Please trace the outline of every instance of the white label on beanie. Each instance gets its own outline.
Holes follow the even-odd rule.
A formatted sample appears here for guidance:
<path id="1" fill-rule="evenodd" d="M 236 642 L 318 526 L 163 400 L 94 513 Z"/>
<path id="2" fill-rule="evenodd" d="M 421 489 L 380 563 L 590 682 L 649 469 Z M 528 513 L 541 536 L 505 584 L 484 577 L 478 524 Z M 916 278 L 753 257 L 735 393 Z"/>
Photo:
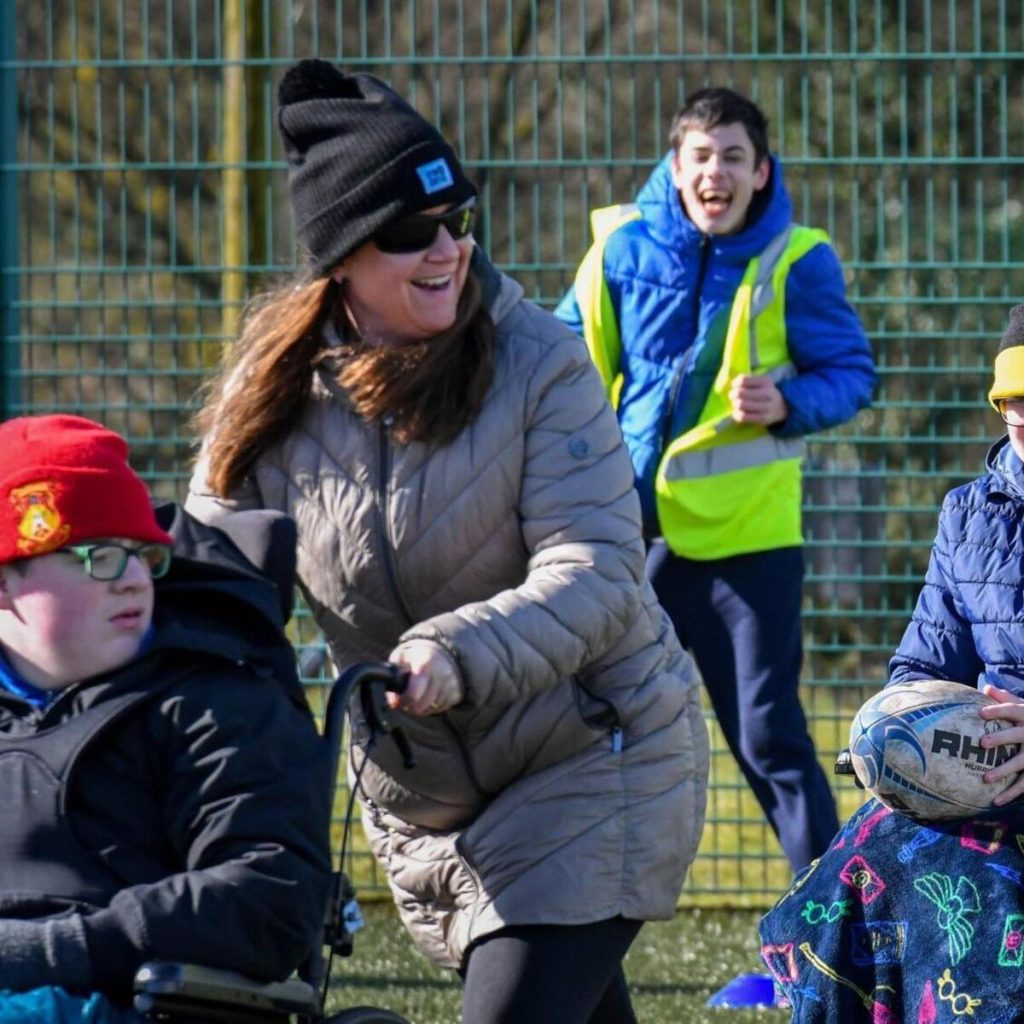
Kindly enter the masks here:
<path id="1" fill-rule="evenodd" d="M 439 158 L 415 169 L 419 177 L 428 196 L 454 184 L 454 179 L 450 168 L 444 158 Z"/>

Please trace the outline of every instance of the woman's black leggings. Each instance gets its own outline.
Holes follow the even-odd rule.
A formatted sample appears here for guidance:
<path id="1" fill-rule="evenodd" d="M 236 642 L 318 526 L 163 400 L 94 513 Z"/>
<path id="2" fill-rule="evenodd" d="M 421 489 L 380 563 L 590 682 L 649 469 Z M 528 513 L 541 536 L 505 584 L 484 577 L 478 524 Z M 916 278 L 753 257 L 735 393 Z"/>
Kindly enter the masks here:
<path id="1" fill-rule="evenodd" d="M 626 1024 L 636 1023 L 621 962 L 643 923 L 618 917 L 589 924 L 574 926 L 545 925 L 511 926 L 485 937 L 471 948 L 462 973 L 464 985 L 462 1024 Z"/>

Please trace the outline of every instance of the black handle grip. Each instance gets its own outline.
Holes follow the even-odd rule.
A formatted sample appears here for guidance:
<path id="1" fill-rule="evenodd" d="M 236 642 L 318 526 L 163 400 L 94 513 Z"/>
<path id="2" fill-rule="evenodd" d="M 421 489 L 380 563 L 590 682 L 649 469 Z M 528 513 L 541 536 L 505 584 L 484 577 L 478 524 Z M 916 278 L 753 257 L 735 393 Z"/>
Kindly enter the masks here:
<path id="1" fill-rule="evenodd" d="M 363 713 L 370 728 L 394 736 L 397 729 L 401 737 L 395 741 L 402 755 L 404 764 L 411 769 L 415 762 L 408 742 L 387 706 L 384 695 L 388 691 L 402 693 L 408 684 L 409 672 L 394 665 L 383 662 L 355 663 L 343 670 L 330 691 L 325 712 L 324 735 L 332 752 L 332 778 L 336 777 L 342 741 L 344 721 L 350 695 L 354 692 L 358 694 Z"/>
<path id="2" fill-rule="evenodd" d="M 407 669 L 388 663 L 388 667 L 392 673 L 392 679 L 386 683 L 386 690 L 400 694 L 404 693 L 408 685 L 411 674 Z"/>
<path id="3" fill-rule="evenodd" d="M 849 748 L 844 748 L 838 752 L 833 769 L 835 775 L 849 775 L 854 777 L 854 782 L 858 788 L 864 789 L 864 785 L 856 774 Z"/>
<path id="4" fill-rule="evenodd" d="M 389 664 L 381 667 L 386 670 L 368 675 L 359 681 L 360 700 L 364 718 L 370 730 L 392 736 L 407 769 L 414 768 L 416 762 L 408 739 L 395 717 L 395 711 L 387 705 L 386 696 L 388 692 L 403 693 L 408 683 L 409 672 Z"/>

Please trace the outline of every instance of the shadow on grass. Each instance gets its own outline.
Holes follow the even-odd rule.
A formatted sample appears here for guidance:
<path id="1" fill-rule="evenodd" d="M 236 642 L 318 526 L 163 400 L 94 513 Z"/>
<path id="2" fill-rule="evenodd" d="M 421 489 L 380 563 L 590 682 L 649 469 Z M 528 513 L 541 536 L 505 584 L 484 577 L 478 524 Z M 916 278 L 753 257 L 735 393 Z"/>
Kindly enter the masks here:
<path id="1" fill-rule="evenodd" d="M 368 991 L 401 990 L 442 991 L 461 991 L 461 986 L 457 980 L 405 978 L 392 975 L 387 977 L 369 977 L 365 975 L 351 975 L 332 973 L 330 992 L 340 992 L 351 991 L 356 988 Z"/>
<path id="2" fill-rule="evenodd" d="M 780 1024 L 788 1015 L 768 1009 L 712 1009 L 704 1006 L 710 996 L 739 974 L 764 971 L 758 953 L 757 922 L 761 911 L 680 910 L 672 921 L 645 924 L 624 961 L 638 1019 L 647 1024 L 748 1024 Z M 432 966 L 416 951 L 389 904 L 364 905 L 366 928 L 356 935 L 355 952 L 351 960 L 335 960 L 327 1006 L 331 1011 L 360 1003 L 387 1007 L 417 1024 L 452 1024 L 460 1018 L 461 986 L 455 975 Z"/>

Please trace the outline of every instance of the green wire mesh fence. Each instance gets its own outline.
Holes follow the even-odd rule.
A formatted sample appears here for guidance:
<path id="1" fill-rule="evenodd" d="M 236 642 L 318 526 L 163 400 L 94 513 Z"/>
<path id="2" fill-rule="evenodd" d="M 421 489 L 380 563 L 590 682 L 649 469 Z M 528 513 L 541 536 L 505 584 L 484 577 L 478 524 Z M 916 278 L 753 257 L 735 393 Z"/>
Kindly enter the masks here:
<path id="1" fill-rule="evenodd" d="M 317 55 L 387 78 L 452 139 L 481 190 L 480 244 L 544 306 L 558 301 L 588 243 L 587 211 L 631 198 L 667 147 L 668 120 L 687 93 L 705 84 L 728 84 L 753 96 L 766 111 L 800 221 L 827 228 L 847 270 L 849 292 L 871 337 L 882 378 L 876 405 L 845 427 L 812 440 L 808 465 L 805 701 L 825 765 L 842 745 L 852 711 L 882 681 L 921 582 L 941 495 L 976 472 L 1000 424 L 983 399 L 1007 309 L 1024 296 L 1024 4 L 995 0 L 486 0 L 0 0 L 0 305 L 3 415 L 66 409 L 92 416 L 129 435 L 136 465 L 159 494 L 181 497 L 193 454 L 190 415 L 248 296 L 291 272 L 296 263 L 281 154 L 274 123 L 274 91 L 282 70 L 299 57 Z M 736 905 L 768 904 L 789 881 L 782 856 L 716 732 L 708 828 L 683 901 Z M 384 892 L 364 849 L 355 854 L 364 892 Z M 301 612 L 295 637 L 303 651 L 316 651 L 316 632 Z M 841 783 L 841 810 L 851 812 L 860 796 Z"/>

